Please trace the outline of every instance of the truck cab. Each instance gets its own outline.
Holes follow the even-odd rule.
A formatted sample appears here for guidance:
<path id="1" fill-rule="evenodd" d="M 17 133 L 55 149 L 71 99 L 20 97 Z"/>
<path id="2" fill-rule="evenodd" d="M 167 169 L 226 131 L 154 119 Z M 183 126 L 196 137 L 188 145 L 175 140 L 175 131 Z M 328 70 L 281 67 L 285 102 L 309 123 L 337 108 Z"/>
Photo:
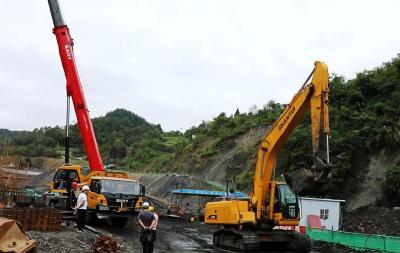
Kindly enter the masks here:
<path id="1" fill-rule="evenodd" d="M 129 178 L 126 172 L 106 171 L 92 171 L 86 167 L 75 165 L 64 165 L 57 170 L 50 184 L 50 192 L 44 195 L 46 205 L 60 207 L 70 209 L 72 201 L 70 200 L 71 186 L 74 181 L 78 183 L 78 190 L 84 185 L 88 185 L 90 189 L 88 193 L 88 211 L 92 219 L 109 219 L 115 226 L 122 226 L 127 223 L 130 215 L 135 215 L 142 205 L 145 194 L 145 187 L 135 180 Z"/>
<path id="2" fill-rule="evenodd" d="M 142 197 L 144 194 L 144 188 L 138 181 L 129 179 L 123 179 L 111 177 L 103 177 L 97 176 L 91 178 L 89 186 L 90 190 L 88 194 L 88 207 L 91 209 L 95 209 L 101 215 L 112 215 L 116 213 L 127 212 L 133 213 L 140 208 L 143 202 Z"/>

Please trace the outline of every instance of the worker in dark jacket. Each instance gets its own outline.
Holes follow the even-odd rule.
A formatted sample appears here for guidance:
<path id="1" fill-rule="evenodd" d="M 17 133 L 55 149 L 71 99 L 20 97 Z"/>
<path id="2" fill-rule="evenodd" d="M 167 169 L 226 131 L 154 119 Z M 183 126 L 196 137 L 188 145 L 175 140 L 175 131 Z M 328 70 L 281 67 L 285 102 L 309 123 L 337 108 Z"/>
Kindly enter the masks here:
<path id="1" fill-rule="evenodd" d="M 152 226 L 153 228 L 155 222 L 155 218 L 153 214 L 148 210 L 150 206 L 148 202 L 144 202 L 142 206 L 143 210 L 139 213 L 138 218 L 138 222 L 141 228 L 140 239 L 141 242 L 143 247 L 143 253 L 153 253 L 154 247 L 154 240 L 152 234 Z"/>
<path id="2" fill-rule="evenodd" d="M 66 202 L 67 204 L 67 208 L 69 209 L 72 208 L 73 210 L 76 205 L 77 197 L 76 193 L 78 186 L 78 185 L 76 181 L 73 181 L 71 184 L 71 186 L 68 190 L 67 188 L 68 197 Z"/>

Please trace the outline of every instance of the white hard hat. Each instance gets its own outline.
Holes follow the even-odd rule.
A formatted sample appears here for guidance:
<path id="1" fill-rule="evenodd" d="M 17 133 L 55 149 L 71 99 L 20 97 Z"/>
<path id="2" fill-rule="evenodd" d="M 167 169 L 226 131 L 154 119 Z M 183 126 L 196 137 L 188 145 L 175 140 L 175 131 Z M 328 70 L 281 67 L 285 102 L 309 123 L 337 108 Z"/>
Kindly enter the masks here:
<path id="1" fill-rule="evenodd" d="M 90 190 L 88 186 L 86 185 L 85 184 L 82 188 L 82 191 L 89 190 Z"/>
<path id="2" fill-rule="evenodd" d="M 143 208 L 148 207 L 149 207 L 149 203 L 148 202 L 144 202 L 142 206 Z"/>

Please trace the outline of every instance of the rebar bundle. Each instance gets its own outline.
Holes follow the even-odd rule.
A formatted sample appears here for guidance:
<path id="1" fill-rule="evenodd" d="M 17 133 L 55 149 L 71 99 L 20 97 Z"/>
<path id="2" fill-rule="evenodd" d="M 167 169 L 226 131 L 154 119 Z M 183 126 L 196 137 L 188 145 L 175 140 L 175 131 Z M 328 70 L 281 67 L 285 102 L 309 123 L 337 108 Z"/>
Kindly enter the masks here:
<path id="1" fill-rule="evenodd" d="M 62 215 L 57 209 L 51 208 L 45 207 L 47 208 L 39 208 L 27 207 L 25 208 L 6 208 L 0 209 L 0 217 L 4 217 L 6 218 L 15 220 L 21 223 L 26 230 L 47 231 L 55 231 L 60 229 L 62 219 Z"/>

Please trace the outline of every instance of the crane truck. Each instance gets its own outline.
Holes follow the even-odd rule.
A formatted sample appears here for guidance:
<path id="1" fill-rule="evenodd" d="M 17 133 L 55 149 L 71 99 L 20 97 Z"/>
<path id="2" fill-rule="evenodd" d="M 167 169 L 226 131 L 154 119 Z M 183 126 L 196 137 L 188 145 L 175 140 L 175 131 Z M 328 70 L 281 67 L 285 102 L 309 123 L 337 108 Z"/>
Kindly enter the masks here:
<path id="1" fill-rule="evenodd" d="M 58 0 L 48 0 L 49 5 L 54 27 L 53 32 L 56 37 L 58 45 L 59 53 L 66 78 L 67 102 L 66 144 L 65 153 L 65 165 L 61 166 L 56 172 L 53 179 L 50 183 L 50 192 L 53 197 L 47 196 L 47 203 L 53 205 L 59 204 L 68 198 L 68 192 L 72 181 L 76 181 L 79 186 L 88 185 L 90 189 L 88 196 L 88 211 L 92 218 L 110 219 L 114 226 L 124 226 L 128 221 L 130 215 L 134 214 L 136 210 L 141 207 L 145 193 L 145 188 L 138 181 L 130 179 L 126 172 L 106 171 L 101 157 L 84 95 L 76 65 L 73 47 L 73 41 L 70 35 L 68 26 L 66 24 L 60 11 Z M 88 170 L 79 165 L 73 165 L 69 164 L 69 113 L 70 101 L 71 97 L 73 103 L 78 125 L 88 160 L 89 168 Z"/>
<path id="2" fill-rule="evenodd" d="M 245 199 L 235 198 L 230 198 L 217 202 L 207 202 L 205 209 L 205 224 L 220 225 L 221 228 L 213 233 L 213 243 L 216 248 L 245 252 L 267 252 L 271 251 L 310 252 L 311 242 L 308 236 L 294 231 L 280 230 L 273 229 L 274 226 L 297 226 L 300 220 L 298 199 L 296 194 L 285 180 L 279 181 L 275 179 L 275 166 L 278 153 L 291 134 L 298 123 L 304 116 L 307 111 L 311 110 L 311 128 L 314 163 L 318 163 L 319 169 L 330 168 L 329 156 L 325 157 L 329 152 L 328 145 L 329 126 L 328 107 L 328 67 L 324 62 L 316 61 L 314 69 L 305 82 L 298 93 L 296 94 L 261 142 L 258 149 L 252 191 L 249 198 Z M 307 84 L 311 78 L 311 83 Z M 322 144 L 326 142 L 326 146 Z"/>

